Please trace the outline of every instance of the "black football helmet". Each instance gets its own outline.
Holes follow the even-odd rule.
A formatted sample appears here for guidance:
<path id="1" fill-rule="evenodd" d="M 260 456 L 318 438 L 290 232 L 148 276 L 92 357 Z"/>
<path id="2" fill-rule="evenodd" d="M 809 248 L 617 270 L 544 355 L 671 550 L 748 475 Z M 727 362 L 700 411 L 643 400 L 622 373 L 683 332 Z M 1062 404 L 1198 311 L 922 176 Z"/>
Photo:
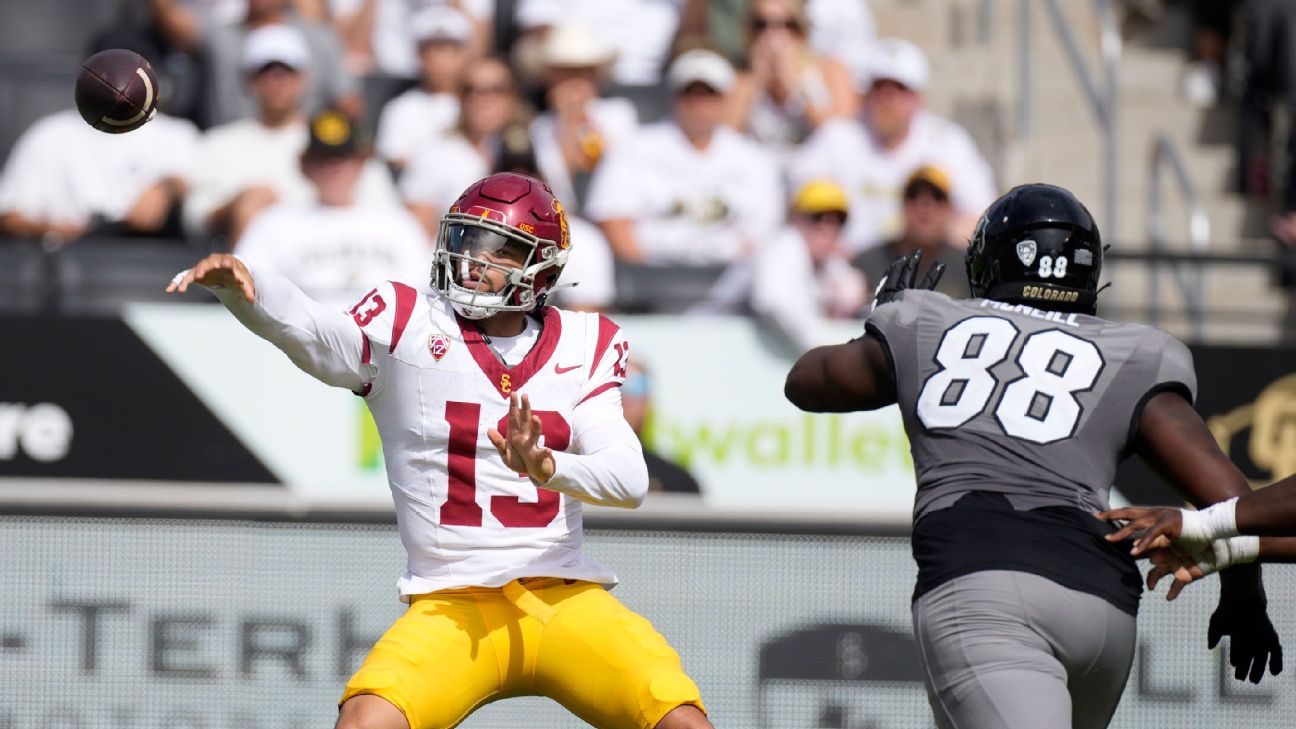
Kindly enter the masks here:
<path id="1" fill-rule="evenodd" d="M 966 253 L 966 266 L 973 296 L 1033 305 L 1044 309 L 1091 314 L 1095 313 L 1103 250 L 1099 230 L 1091 214 L 1072 193 L 1058 186 L 1036 183 L 1015 187 L 992 203 L 979 221 Z"/>

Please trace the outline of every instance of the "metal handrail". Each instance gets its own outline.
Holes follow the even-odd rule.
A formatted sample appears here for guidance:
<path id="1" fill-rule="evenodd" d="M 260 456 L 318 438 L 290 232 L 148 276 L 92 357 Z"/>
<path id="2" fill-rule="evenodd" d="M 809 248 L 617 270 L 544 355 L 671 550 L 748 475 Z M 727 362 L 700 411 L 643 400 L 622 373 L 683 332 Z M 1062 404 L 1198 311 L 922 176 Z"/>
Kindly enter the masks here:
<path id="1" fill-rule="evenodd" d="M 1117 141 L 1117 114 L 1118 76 L 1122 45 L 1118 24 L 1110 0 L 1092 0 L 1100 23 L 1100 43 L 1102 84 L 1096 80 L 1081 50 L 1074 31 L 1064 17 L 1060 0 L 1048 0 L 1045 4 L 1054 29 L 1064 48 L 1099 125 L 1103 140 L 1103 229 L 1113 235 L 1117 234 L 1118 166 Z M 1033 125 L 1033 111 L 1030 8 L 1034 0 L 1020 0 L 1018 29 L 1018 81 L 1017 134 L 1022 140 L 1031 136 Z"/>
<path id="2" fill-rule="evenodd" d="M 1155 259 L 1148 269 L 1149 321 L 1155 325 L 1160 318 L 1159 275 L 1162 265 L 1169 265 L 1179 289 L 1187 304 L 1194 336 L 1200 338 L 1203 326 L 1204 310 L 1202 299 L 1202 273 L 1200 267 L 1193 267 L 1191 277 L 1186 275 L 1179 261 L 1166 259 L 1167 240 L 1161 191 L 1164 171 L 1168 169 L 1188 209 L 1189 214 L 1188 241 L 1191 249 L 1199 253 L 1210 249 L 1210 227 L 1209 216 L 1190 179 L 1178 151 L 1166 134 L 1158 133 L 1149 162 L 1149 183 L 1146 226 L 1148 240 Z"/>

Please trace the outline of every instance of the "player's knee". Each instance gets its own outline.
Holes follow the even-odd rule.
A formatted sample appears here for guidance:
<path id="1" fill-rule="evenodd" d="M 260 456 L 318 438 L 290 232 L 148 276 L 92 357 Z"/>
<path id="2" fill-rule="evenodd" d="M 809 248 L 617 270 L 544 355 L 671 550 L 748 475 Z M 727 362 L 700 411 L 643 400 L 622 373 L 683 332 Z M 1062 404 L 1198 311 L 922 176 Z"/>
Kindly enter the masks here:
<path id="1" fill-rule="evenodd" d="M 357 695 L 347 700 L 342 706 L 335 729 L 409 729 L 409 725 L 403 713 L 391 703 L 380 697 L 373 695 Z"/>

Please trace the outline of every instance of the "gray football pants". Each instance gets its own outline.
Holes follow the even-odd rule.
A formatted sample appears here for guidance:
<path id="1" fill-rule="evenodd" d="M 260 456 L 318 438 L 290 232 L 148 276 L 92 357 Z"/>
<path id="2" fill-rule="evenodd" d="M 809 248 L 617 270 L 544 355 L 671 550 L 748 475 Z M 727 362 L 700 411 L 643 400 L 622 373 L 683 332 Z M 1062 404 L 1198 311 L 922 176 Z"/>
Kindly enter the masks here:
<path id="1" fill-rule="evenodd" d="M 1135 647 L 1136 619 L 1099 597 L 1069 589 L 1037 575 L 1012 571 L 983 571 L 953 579 L 919 598 L 913 605 L 914 630 L 922 659 L 930 702 L 940 729 L 1104 729 L 1116 709 L 1128 678 Z"/>

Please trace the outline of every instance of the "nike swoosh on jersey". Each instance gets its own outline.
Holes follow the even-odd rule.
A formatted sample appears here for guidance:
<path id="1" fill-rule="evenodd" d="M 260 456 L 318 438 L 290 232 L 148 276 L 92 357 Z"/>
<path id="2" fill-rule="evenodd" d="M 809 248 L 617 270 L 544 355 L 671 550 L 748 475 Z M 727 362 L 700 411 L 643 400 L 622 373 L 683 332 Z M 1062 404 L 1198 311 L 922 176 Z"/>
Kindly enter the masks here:
<path id="1" fill-rule="evenodd" d="M 570 371 L 580 368 L 581 366 L 580 364 L 573 366 L 567 367 L 563 367 L 556 364 L 554 370 L 556 374 L 563 374 Z"/>

